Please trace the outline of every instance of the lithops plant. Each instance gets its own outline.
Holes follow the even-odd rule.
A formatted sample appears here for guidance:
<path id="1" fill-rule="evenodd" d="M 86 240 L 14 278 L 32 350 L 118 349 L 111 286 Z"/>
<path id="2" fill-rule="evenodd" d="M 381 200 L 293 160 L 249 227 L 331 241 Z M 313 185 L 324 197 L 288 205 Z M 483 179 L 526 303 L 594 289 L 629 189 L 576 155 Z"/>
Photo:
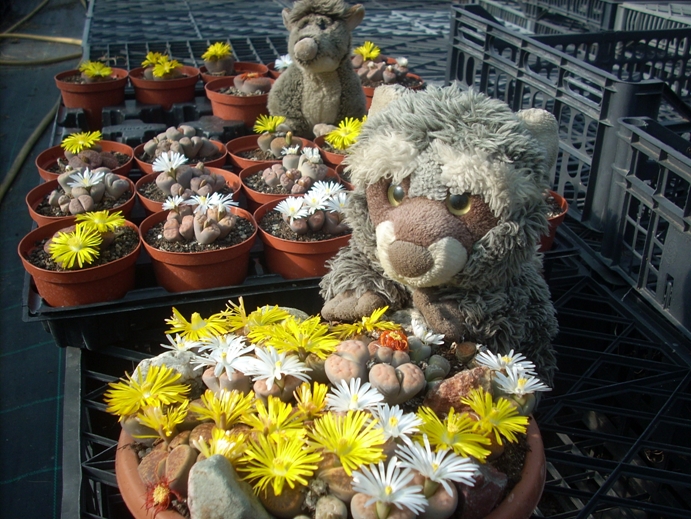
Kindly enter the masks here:
<path id="1" fill-rule="evenodd" d="M 165 196 L 178 196 L 185 200 L 190 199 L 193 195 L 206 196 L 220 191 L 227 186 L 223 177 L 212 172 L 201 162 L 197 163 L 194 167 L 187 165 L 187 159 L 179 153 L 170 151 L 160 155 L 154 162 L 153 171 L 159 173 L 155 181 L 156 185 Z"/>
<path id="2" fill-rule="evenodd" d="M 189 160 L 202 160 L 211 158 L 218 154 L 218 148 L 206 137 L 197 135 L 197 131 L 194 127 L 187 125 L 181 125 L 177 127 L 172 126 L 144 144 L 145 158 L 154 159 L 164 153 L 171 151 L 181 154 Z"/>
<path id="3" fill-rule="evenodd" d="M 272 83 L 271 79 L 260 75 L 259 73 L 253 72 L 247 72 L 236 76 L 235 76 L 233 81 L 235 87 L 240 93 L 252 95 L 253 94 L 265 94 L 270 91 Z"/>
<path id="4" fill-rule="evenodd" d="M 234 67 L 235 61 L 230 44 L 226 42 L 216 42 L 208 47 L 205 53 L 201 56 L 208 74 L 216 76 L 221 76 L 232 75 L 236 72 Z"/>
<path id="5" fill-rule="evenodd" d="M 323 162 L 318 148 L 303 148 L 298 163 L 297 168 L 301 173 L 303 177 L 308 177 L 315 181 L 324 179 L 328 170 L 327 166 Z"/>
<path id="6" fill-rule="evenodd" d="M 343 220 L 343 210 L 348 196 L 343 190 L 343 186 L 334 182 L 325 182 L 319 181 L 306 193 L 301 197 L 289 197 L 281 202 L 275 207 L 275 211 L 279 212 L 292 231 L 301 236 L 309 232 L 320 232 L 331 235 L 337 235 L 346 233 L 349 229 Z"/>
<path id="7" fill-rule="evenodd" d="M 103 151 L 99 143 L 102 138 L 101 131 L 95 131 L 91 132 L 80 132 L 68 135 L 62 141 L 61 146 L 64 150 L 65 159 L 57 159 L 58 167 L 64 172 L 74 172 L 85 168 L 94 169 L 101 167 L 105 167 L 111 170 L 115 169 L 120 165 L 118 160 L 112 152 Z"/>
<path id="8" fill-rule="evenodd" d="M 54 207 L 59 207 L 63 213 L 74 215 L 95 210 L 104 198 L 116 200 L 122 196 L 129 189 L 130 185 L 124 178 L 114 174 L 107 168 L 98 168 L 92 171 L 87 168 L 83 170 L 67 172 L 60 174 L 57 179 L 61 189 L 52 190 L 48 198 L 49 204 Z"/>
<path id="9" fill-rule="evenodd" d="M 182 215 L 176 211 L 169 212 L 163 230 L 163 238 L 168 242 L 184 241 L 188 242 L 193 240 L 202 245 L 207 245 L 228 235 L 237 223 L 237 217 L 229 210 L 233 206 L 238 206 L 237 202 L 232 200 L 232 195 L 223 196 L 217 193 L 206 196 L 194 195 L 183 203 L 195 206 L 192 215 Z"/>
<path id="10" fill-rule="evenodd" d="M 369 84 L 381 82 L 385 84 L 395 84 L 405 77 L 408 72 L 408 59 L 404 57 L 400 57 L 395 59 L 388 59 L 382 54 L 380 48 L 370 41 L 365 41 L 363 45 L 354 49 L 351 61 L 353 67 L 363 83 L 369 83 Z"/>
<path id="11" fill-rule="evenodd" d="M 81 73 L 81 79 L 87 83 L 95 83 L 105 81 L 110 81 L 112 78 L 112 68 L 99 61 L 87 61 L 79 65 L 78 69 Z"/>
<path id="12" fill-rule="evenodd" d="M 156 52 L 148 52 L 141 65 L 144 69 L 143 74 L 144 78 L 157 81 L 180 78 L 183 75 L 181 71 L 182 64 L 166 55 Z"/>

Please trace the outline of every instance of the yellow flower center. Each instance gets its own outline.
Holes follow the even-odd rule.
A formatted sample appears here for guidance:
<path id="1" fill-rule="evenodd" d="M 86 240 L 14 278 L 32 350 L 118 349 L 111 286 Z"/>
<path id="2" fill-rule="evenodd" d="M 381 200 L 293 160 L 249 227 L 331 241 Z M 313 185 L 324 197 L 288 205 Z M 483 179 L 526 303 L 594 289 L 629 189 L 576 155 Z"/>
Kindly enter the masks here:
<path id="1" fill-rule="evenodd" d="M 191 326 L 192 330 L 196 331 L 202 329 L 206 326 L 206 322 L 205 320 L 201 318 L 200 314 L 196 312 L 195 311 L 192 315 L 191 320 Z"/>
<path id="2" fill-rule="evenodd" d="M 280 360 L 275 362 L 275 366 L 277 369 L 281 369 L 282 365 L 282 363 Z"/>
<path id="3" fill-rule="evenodd" d="M 169 493 L 169 489 L 162 484 L 158 484 L 154 489 L 153 494 L 152 493 L 154 505 L 159 505 L 164 503 L 167 501 Z"/>
<path id="4" fill-rule="evenodd" d="M 393 416 L 391 417 L 390 417 L 388 422 L 391 427 L 395 427 L 397 426 L 399 422 L 397 417 Z"/>
<path id="5" fill-rule="evenodd" d="M 384 490 L 384 491 L 387 496 L 392 494 L 393 492 L 393 488 L 389 485 L 387 485 Z"/>
<path id="6" fill-rule="evenodd" d="M 287 473 L 287 469 L 286 465 L 285 460 L 284 460 L 280 458 L 275 458 L 273 461 L 273 473 L 280 476 L 284 475 Z"/>

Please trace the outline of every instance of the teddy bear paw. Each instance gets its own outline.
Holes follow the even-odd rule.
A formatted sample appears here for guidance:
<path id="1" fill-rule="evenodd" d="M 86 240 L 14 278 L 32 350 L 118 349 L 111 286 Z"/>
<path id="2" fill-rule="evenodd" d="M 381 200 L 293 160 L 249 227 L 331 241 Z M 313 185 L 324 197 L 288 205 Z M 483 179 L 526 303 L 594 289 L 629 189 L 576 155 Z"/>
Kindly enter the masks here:
<path id="1" fill-rule="evenodd" d="M 370 291 L 365 292 L 361 297 L 356 297 L 354 291 L 349 290 L 337 295 L 325 303 L 321 312 L 324 319 L 330 321 L 354 321 L 369 315 L 375 310 L 383 307 L 387 305 L 386 299 L 375 293 Z"/>

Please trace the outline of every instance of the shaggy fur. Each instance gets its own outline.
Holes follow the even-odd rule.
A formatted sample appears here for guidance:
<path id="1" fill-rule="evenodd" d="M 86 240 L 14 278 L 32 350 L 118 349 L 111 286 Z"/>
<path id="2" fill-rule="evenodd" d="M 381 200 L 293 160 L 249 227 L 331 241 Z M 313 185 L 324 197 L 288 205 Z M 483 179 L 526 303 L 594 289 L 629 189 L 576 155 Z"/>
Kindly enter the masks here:
<path id="1" fill-rule="evenodd" d="M 321 281 L 321 293 L 326 301 L 322 313 L 326 319 L 355 320 L 386 304 L 393 310 L 412 308 L 420 312 L 434 332 L 445 334 L 446 342 L 468 340 L 483 344 L 496 352 L 520 351 L 536 364 L 541 379 L 551 384 L 556 364 L 551 342 L 558 328 L 546 281 L 541 274 L 541 257 L 536 251 L 542 234 L 547 230 L 545 193 L 558 139 L 556 120 L 545 111 L 535 110 L 513 113 L 507 105 L 480 94 L 449 88 L 432 88 L 420 93 L 403 93 L 368 118 L 359 139 L 346 160 L 356 190 L 350 197 L 346 218 L 354 232 L 349 246 L 341 250 L 330 264 L 331 271 Z M 391 201 L 391 184 L 406 192 L 404 199 Z M 469 207 L 457 209 L 458 195 L 464 195 Z"/>
<path id="2" fill-rule="evenodd" d="M 351 32 L 364 18 L 364 8 L 359 4 L 349 7 L 341 0 L 298 0 L 292 9 L 283 9 L 284 24 L 289 31 L 288 47 L 293 63 L 276 81 L 269 94 L 268 109 L 271 115 L 285 116 L 287 126 L 296 134 L 310 139 L 314 137 L 313 129 L 316 124 L 327 124 L 336 125 L 346 117 L 361 118 L 366 112 L 366 101 L 360 80 L 352 68 L 350 60 Z M 302 45 L 311 39 L 316 47 L 316 56 L 304 60 L 296 50 L 296 45 Z"/>

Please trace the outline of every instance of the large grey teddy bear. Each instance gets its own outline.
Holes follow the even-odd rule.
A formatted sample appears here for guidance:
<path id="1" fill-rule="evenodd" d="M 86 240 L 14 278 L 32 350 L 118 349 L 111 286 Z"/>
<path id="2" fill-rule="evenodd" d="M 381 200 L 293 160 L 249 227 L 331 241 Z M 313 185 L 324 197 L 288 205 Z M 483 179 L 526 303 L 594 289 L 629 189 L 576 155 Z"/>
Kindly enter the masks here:
<path id="1" fill-rule="evenodd" d="M 535 363 L 541 380 L 551 385 L 556 363 L 551 341 L 557 333 L 557 321 L 547 285 L 541 273 L 542 262 L 537 250 L 541 235 L 547 229 L 545 191 L 548 187 L 548 174 L 558 151 L 558 126 L 553 116 L 544 110 L 532 109 L 514 113 L 505 103 L 451 86 L 409 94 L 396 87 L 378 88 L 367 122 L 346 160 L 355 189 L 349 200 L 346 217 L 353 231 L 350 243 L 330 262 L 330 272 L 321 280 L 321 294 L 326 302 L 321 313 L 326 320 L 356 320 L 387 304 L 391 310 L 411 308 L 420 313 L 433 331 L 444 334 L 447 343 L 464 340 L 483 344 L 496 353 L 517 350 Z M 378 108 L 387 97 L 394 99 Z"/>

